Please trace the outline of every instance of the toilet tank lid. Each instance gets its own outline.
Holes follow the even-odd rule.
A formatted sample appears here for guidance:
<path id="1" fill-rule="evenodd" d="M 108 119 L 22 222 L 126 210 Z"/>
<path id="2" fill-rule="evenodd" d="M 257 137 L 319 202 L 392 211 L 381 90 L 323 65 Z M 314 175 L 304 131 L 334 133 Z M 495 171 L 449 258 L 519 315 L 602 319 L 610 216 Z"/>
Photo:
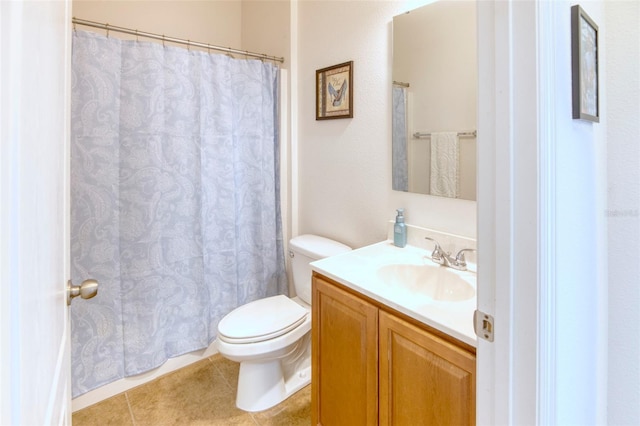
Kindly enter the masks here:
<path id="1" fill-rule="evenodd" d="M 313 259 L 320 259 L 346 252 L 353 250 L 346 245 L 330 239 L 315 235 L 308 234 L 304 234 L 291 239 L 289 245 L 289 249 L 293 251 L 307 256 Z"/>

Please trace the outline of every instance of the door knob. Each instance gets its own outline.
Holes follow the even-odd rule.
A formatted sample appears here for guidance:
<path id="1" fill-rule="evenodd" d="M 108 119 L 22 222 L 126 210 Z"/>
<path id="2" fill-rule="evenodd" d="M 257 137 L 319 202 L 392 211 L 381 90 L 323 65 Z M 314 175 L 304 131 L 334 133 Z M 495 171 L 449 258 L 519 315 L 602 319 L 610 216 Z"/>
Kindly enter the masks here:
<path id="1" fill-rule="evenodd" d="M 81 285 L 77 286 L 73 285 L 71 280 L 68 281 L 67 288 L 67 304 L 70 305 L 73 298 L 79 296 L 84 299 L 89 299 L 97 295 L 98 289 L 98 282 L 93 279 L 88 279 L 83 281 Z"/>

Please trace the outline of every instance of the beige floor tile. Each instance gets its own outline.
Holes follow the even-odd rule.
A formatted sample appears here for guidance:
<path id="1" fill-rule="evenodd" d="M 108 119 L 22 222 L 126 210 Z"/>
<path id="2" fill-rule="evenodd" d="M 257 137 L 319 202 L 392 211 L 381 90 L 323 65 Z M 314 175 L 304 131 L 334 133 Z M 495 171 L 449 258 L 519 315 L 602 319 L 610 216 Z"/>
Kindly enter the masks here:
<path id="1" fill-rule="evenodd" d="M 223 357 L 219 353 L 209 358 L 213 363 L 218 370 L 222 375 L 233 391 L 234 395 L 237 390 L 239 369 L 240 363 L 229 360 Z"/>
<path id="2" fill-rule="evenodd" d="M 207 359 L 157 379 L 149 385 L 142 386 L 127 392 L 134 419 L 136 425 L 255 425 L 250 415 L 236 408 L 234 402 L 234 394 L 218 370 L 209 359 Z"/>
<path id="3" fill-rule="evenodd" d="M 133 425 L 131 414 L 124 394 L 120 394 L 106 400 L 73 413 L 72 418 L 72 424 L 75 426 L 94 426 L 111 425 L 124 426 Z"/>
<path id="4" fill-rule="evenodd" d="M 303 425 L 307 426 L 311 424 L 311 386 L 309 385 L 297 392 L 289 398 L 271 409 L 257 413 L 253 413 L 254 418 L 260 426 L 294 426 Z"/>
<path id="5" fill-rule="evenodd" d="M 74 426 L 115 425 L 121 426 L 171 425 L 208 426 L 229 425 L 252 426 L 293 426 L 310 424 L 310 385 L 304 388 L 282 403 L 270 409 L 257 413 L 248 413 L 235 408 L 235 401 L 239 364 L 228 360 L 218 354 L 166 375 L 146 384 L 74 413 L 72 420 Z"/>

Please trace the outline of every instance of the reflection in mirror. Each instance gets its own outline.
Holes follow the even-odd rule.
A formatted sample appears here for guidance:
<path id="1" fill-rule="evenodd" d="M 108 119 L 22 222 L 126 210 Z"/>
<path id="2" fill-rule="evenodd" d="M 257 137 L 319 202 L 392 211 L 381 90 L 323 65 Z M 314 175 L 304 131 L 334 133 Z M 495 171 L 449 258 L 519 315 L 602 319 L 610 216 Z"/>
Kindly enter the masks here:
<path id="1" fill-rule="evenodd" d="M 441 0 L 393 18 L 392 158 L 393 162 L 393 190 L 405 191 L 471 200 L 476 200 L 476 128 L 477 82 L 476 7 L 475 1 Z"/>

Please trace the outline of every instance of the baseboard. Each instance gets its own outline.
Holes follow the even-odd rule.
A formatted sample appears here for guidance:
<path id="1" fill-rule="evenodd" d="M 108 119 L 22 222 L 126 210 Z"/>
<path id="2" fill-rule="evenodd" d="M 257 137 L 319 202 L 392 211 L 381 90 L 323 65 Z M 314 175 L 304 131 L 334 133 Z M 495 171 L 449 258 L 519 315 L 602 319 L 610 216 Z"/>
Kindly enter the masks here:
<path id="1" fill-rule="evenodd" d="M 135 376 L 127 377 L 105 385 L 77 397 L 72 400 L 72 411 L 74 412 L 92 405 L 116 395 L 146 383 L 159 377 L 214 355 L 218 352 L 214 341 L 208 348 L 202 350 L 196 351 L 167 360 L 164 364 L 155 369 Z"/>

